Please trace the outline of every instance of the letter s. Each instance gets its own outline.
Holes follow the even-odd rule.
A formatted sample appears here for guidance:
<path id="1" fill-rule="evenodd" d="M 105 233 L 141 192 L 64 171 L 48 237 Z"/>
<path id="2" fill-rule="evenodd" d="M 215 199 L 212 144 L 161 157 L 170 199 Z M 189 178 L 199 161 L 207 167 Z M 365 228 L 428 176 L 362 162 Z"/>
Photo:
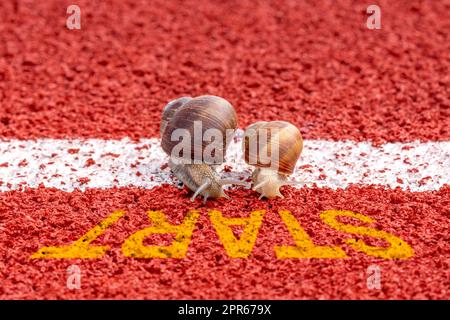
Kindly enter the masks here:
<path id="1" fill-rule="evenodd" d="M 349 245 L 355 249 L 369 255 L 385 259 L 407 259 L 414 255 L 414 250 L 403 240 L 387 232 L 368 227 L 355 226 L 337 221 L 336 218 L 340 216 L 353 218 L 366 223 L 372 223 L 376 220 L 361 214 L 350 211 L 329 210 L 321 213 L 321 219 L 328 225 L 336 230 L 351 234 L 371 237 L 383 240 L 388 242 L 390 246 L 388 247 L 377 247 L 368 245 L 361 240 L 349 239 L 343 240 Z"/>

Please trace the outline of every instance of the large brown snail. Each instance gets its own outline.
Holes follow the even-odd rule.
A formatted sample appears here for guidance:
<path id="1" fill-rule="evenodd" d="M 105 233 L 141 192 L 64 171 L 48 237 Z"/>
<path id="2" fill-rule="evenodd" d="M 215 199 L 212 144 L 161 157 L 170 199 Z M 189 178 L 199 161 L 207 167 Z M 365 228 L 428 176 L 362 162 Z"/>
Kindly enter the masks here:
<path id="1" fill-rule="evenodd" d="M 170 156 L 169 165 L 174 175 L 186 186 L 194 192 L 191 201 L 201 194 L 205 203 L 208 198 L 230 197 L 223 191 L 223 186 L 229 184 L 243 184 L 239 181 L 220 178 L 214 168 L 223 162 L 228 145 L 235 133 L 237 126 L 237 115 L 232 105 L 225 99 L 215 96 L 206 95 L 193 98 L 189 97 L 182 97 L 168 103 L 163 110 L 160 129 L 162 149 Z"/>
<path id="2" fill-rule="evenodd" d="M 253 124 L 246 128 L 244 135 L 243 146 L 243 151 L 246 163 L 256 167 L 252 175 L 253 184 L 254 184 L 253 190 L 261 194 L 260 199 L 264 197 L 271 198 L 279 197 L 284 198 L 279 189 L 285 185 L 292 185 L 300 183 L 295 181 L 288 181 L 288 176 L 293 173 L 303 147 L 303 142 L 301 134 L 298 128 L 289 122 L 281 121 L 264 122 L 260 121 Z"/>

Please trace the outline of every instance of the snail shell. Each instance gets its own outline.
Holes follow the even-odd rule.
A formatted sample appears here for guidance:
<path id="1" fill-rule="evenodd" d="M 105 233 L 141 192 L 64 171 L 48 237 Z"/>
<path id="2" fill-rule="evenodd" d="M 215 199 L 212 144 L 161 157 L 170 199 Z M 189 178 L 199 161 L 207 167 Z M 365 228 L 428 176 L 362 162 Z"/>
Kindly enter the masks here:
<path id="1" fill-rule="evenodd" d="M 293 173 L 296 164 L 303 148 L 303 140 L 299 129 L 291 123 L 283 121 L 274 121 L 270 122 L 257 122 L 247 127 L 244 134 L 243 147 L 244 156 L 246 163 L 255 167 L 252 177 L 255 190 L 261 194 L 260 198 L 265 197 L 270 198 L 279 197 L 283 198 L 279 188 L 284 185 L 290 185 L 297 184 L 297 182 L 287 181 L 288 176 Z"/>
<path id="2" fill-rule="evenodd" d="M 184 97 L 173 101 L 164 108 L 161 127 L 162 147 L 167 154 L 173 156 L 179 156 L 173 154 L 174 147 L 178 145 L 179 141 L 173 137 L 174 131 L 182 129 L 187 130 L 190 134 L 190 154 L 182 154 L 181 159 L 194 161 L 198 164 L 204 162 L 203 156 L 204 150 L 212 143 L 204 138 L 207 130 L 214 129 L 221 133 L 222 137 L 221 141 L 214 141 L 215 152 L 222 157 L 218 159 L 212 155 L 216 164 L 224 161 L 225 152 L 231 139 L 236 131 L 237 125 L 237 116 L 235 111 L 231 104 L 225 99 L 215 96 L 201 96 L 194 98 L 190 98 Z"/>
<path id="3" fill-rule="evenodd" d="M 164 132 L 167 127 L 168 122 L 169 123 L 173 116 L 176 110 L 187 102 L 193 99 L 194 98 L 188 97 L 183 97 L 176 99 L 169 102 L 164 108 L 162 114 L 162 116 L 160 128 L 160 134 L 162 138 Z"/>
<path id="4" fill-rule="evenodd" d="M 228 197 L 222 187 L 227 184 L 243 184 L 239 181 L 221 179 L 213 169 L 213 165 L 223 162 L 228 143 L 234 135 L 237 127 L 237 115 L 231 104 L 223 98 L 208 95 L 194 98 L 188 97 L 182 97 L 168 103 L 163 110 L 160 129 L 162 149 L 170 156 L 169 165 L 174 175 L 186 186 L 194 192 L 191 202 L 199 195 L 204 196 L 204 202 L 209 198 Z M 172 136 L 179 128 L 189 133 L 189 139 L 190 152 L 183 153 L 181 156 L 174 151 L 180 141 Z M 206 141 L 205 134 L 210 128 L 222 133 L 217 141 Z M 203 157 L 204 150 L 212 143 L 214 143 L 212 162 L 206 161 Z M 214 156 L 219 155 L 219 159 Z"/>

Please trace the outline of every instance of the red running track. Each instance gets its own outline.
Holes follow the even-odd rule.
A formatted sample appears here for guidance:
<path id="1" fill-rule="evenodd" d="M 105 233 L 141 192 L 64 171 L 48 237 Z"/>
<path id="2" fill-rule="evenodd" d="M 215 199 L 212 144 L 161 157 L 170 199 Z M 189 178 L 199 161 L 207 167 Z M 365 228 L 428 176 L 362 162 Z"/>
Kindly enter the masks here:
<path id="1" fill-rule="evenodd" d="M 378 1 L 382 11 L 382 30 L 366 30 L 365 2 L 326 1 L 166 1 L 138 2 L 125 0 L 98 3 L 77 1 L 82 11 L 82 30 L 70 31 L 65 28 L 67 1 L 2 1 L 0 8 L 0 137 L 9 139 L 101 137 L 100 138 L 157 137 L 161 108 L 169 100 L 182 95 L 217 94 L 231 101 L 239 113 L 241 127 L 260 119 L 286 119 L 299 126 L 305 138 L 370 140 L 375 143 L 420 140 L 427 141 L 450 140 L 450 116 L 449 39 L 450 3 L 446 1 Z M 254 192 L 237 189 L 230 193 L 234 200 L 191 204 L 186 191 L 166 186 L 150 190 L 129 188 L 67 193 L 52 189 L 0 192 L 0 298 L 244 298 L 252 299 L 351 298 L 418 298 L 449 299 L 449 223 L 450 191 L 448 186 L 438 191 L 418 193 L 381 189 L 374 186 L 354 186 L 346 190 L 285 188 L 286 200 L 258 201 Z M 202 211 L 185 259 L 136 259 L 124 257 L 120 249 L 123 240 L 136 231 L 149 225 L 145 211 L 161 209 L 176 223 L 190 210 L 197 207 Z M 414 249 L 414 256 L 406 260 L 383 260 L 355 251 L 342 241 L 350 236 L 326 226 L 319 218 L 320 212 L 331 209 L 355 211 L 376 219 L 375 227 L 400 237 Z M 248 259 L 229 258 L 206 214 L 207 208 L 220 210 L 227 216 L 248 215 L 251 210 L 267 210 L 252 253 Z M 119 208 L 127 214 L 93 244 L 108 244 L 112 248 L 100 260 L 29 260 L 30 255 L 43 246 L 68 245 Z M 348 254 L 349 259 L 276 259 L 273 245 L 294 243 L 277 214 L 278 209 L 290 209 L 316 245 L 338 245 Z M 382 290 L 368 290 L 366 286 L 366 268 L 374 263 L 382 269 Z M 75 263 L 82 269 L 82 290 L 69 290 L 66 286 L 66 268 Z M 363 239 L 370 244 L 384 246 L 373 239 Z"/>
<path id="2" fill-rule="evenodd" d="M 234 201 L 211 201 L 204 207 L 200 201 L 190 204 L 187 192 L 171 187 L 162 187 L 151 190 L 131 189 L 89 190 L 85 192 L 67 193 L 55 190 L 41 189 L 24 192 L 8 192 L 0 194 L 2 232 L 0 236 L 2 285 L 0 291 L 0 298 L 86 298 L 211 299 L 302 299 L 307 298 L 354 299 L 380 298 L 385 299 L 448 299 L 450 272 L 448 221 L 450 213 L 449 188 L 445 187 L 438 192 L 414 193 L 381 190 L 374 187 L 352 187 L 345 191 L 332 191 L 328 189 L 315 189 L 285 190 L 286 200 L 259 201 L 253 192 L 236 190 L 230 193 Z M 162 209 L 172 223 L 180 223 L 189 209 L 199 209 L 202 213 L 195 228 L 186 257 L 182 259 L 137 259 L 125 257 L 121 250 L 122 242 L 133 233 L 150 225 L 145 211 Z M 391 233 L 406 241 L 414 250 L 414 256 L 405 260 L 386 260 L 368 256 L 349 247 L 342 240 L 352 237 L 327 226 L 319 217 L 321 211 L 332 209 L 359 212 L 376 220 L 371 226 Z M 266 211 L 253 251 L 247 259 L 229 258 L 205 212 L 210 209 L 220 210 L 226 217 L 247 217 L 251 210 L 261 209 Z M 44 246 L 56 246 L 73 242 L 117 209 L 125 210 L 127 214 L 91 245 L 109 245 L 112 249 L 101 259 L 30 260 L 29 256 Z M 348 259 L 276 259 L 273 245 L 294 245 L 292 237 L 277 214 L 278 210 L 290 209 L 316 245 L 340 246 L 348 254 Z M 81 290 L 69 290 L 66 286 L 66 269 L 74 263 L 82 269 Z M 371 264 L 381 267 L 382 290 L 369 290 L 366 285 L 366 270 Z M 153 237 L 146 244 L 168 245 L 170 238 Z M 387 246 L 378 240 L 362 237 L 370 245 Z"/>
<path id="3" fill-rule="evenodd" d="M 382 30 L 366 29 L 366 1 L 247 1 L 163 0 L 138 2 L 125 0 L 95 2 L 82 0 L 76 2 L 81 8 L 81 30 L 68 30 L 65 26 L 67 6 L 73 2 L 49 0 L 45 1 L 2 1 L 0 5 L 0 136 L 9 138 L 62 137 L 91 137 L 114 138 L 129 136 L 136 138 L 156 136 L 159 129 L 160 110 L 169 100 L 184 95 L 215 94 L 229 99 L 239 112 L 241 128 L 259 119 L 291 120 L 300 127 L 305 138 L 373 140 L 376 144 L 384 141 L 445 140 L 450 139 L 450 76 L 449 37 L 450 1 L 377 1 L 382 10 Z"/>

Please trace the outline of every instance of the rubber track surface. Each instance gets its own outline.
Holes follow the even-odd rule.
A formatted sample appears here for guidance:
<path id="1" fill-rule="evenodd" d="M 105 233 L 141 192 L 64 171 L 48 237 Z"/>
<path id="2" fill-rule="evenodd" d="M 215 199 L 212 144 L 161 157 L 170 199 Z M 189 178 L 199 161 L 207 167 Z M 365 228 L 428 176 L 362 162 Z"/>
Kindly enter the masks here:
<path id="1" fill-rule="evenodd" d="M 446 140 L 450 139 L 450 59 L 449 55 L 450 1 L 377 1 L 382 10 L 382 30 L 368 30 L 366 26 L 366 3 L 362 1 L 232 1 L 175 0 L 139 1 L 123 0 L 95 2 L 77 1 L 82 13 L 81 30 L 69 30 L 65 27 L 67 7 L 72 1 L 43 1 L 2 1 L 0 5 L 0 101 L 0 136 L 14 138 L 52 137 L 91 137 L 114 138 L 129 136 L 136 138 L 158 136 L 161 107 L 170 100 L 183 95 L 195 96 L 207 93 L 222 96 L 231 101 L 239 113 L 241 128 L 259 119 L 289 119 L 301 128 L 305 138 L 372 140 L 377 143 L 385 141 Z"/>

